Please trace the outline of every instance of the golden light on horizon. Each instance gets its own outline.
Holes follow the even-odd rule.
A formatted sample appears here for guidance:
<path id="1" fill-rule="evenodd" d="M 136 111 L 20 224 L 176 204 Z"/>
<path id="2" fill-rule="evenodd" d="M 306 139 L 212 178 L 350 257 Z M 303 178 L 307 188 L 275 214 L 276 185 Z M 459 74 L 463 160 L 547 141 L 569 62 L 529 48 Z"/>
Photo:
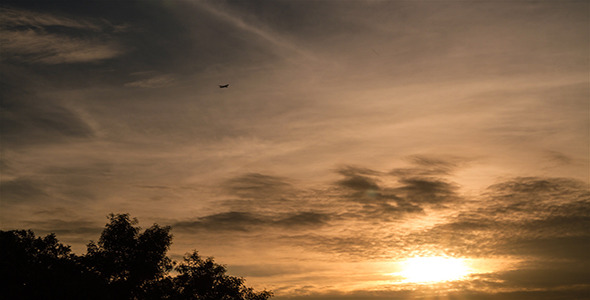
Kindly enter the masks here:
<path id="1" fill-rule="evenodd" d="M 409 258 L 401 263 L 402 269 L 403 270 L 396 274 L 405 278 L 404 282 L 417 283 L 428 283 L 459 280 L 463 278 L 470 273 L 470 270 L 463 259 L 443 257 L 412 257 L 414 258 Z"/>

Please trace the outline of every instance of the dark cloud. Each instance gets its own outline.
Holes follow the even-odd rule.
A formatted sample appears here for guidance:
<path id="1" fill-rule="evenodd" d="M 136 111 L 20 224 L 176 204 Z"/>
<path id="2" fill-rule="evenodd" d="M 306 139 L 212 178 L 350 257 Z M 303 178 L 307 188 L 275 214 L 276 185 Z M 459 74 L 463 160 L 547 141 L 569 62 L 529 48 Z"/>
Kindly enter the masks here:
<path id="1" fill-rule="evenodd" d="M 444 176 L 448 176 L 466 164 L 469 160 L 461 157 L 416 155 L 410 157 L 410 161 L 416 166 L 411 168 L 395 168 L 387 174 L 396 177 L 400 185 L 393 189 L 398 196 L 408 202 L 417 205 L 438 205 L 443 206 L 447 203 L 462 201 L 463 200 L 458 193 L 459 187 L 456 185 L 447 181 Z"/>
<path id="2" fill-rule="evenodd" d="M 92 178 L 101 177 L 107 177 L 112 175 L 114 167 L 112 162 L 98 160 L 96 161 L 86 161 L 83 163 L 73 163 L 67 164 L 51 165 L 43 169 L 41 172 L 42 173 L 48 176 L 72 177 L 83 178 L 94 177 Z"/>
<path id="3" fill-rule="evenodd" d="M 590 202 L 586 201 L 580 201 L 578 202 L 551 206 L 547 207 L 543 207 L 543 212 L 550 213 L 547 216 L 543 215 L 536 217 L 532 217 L 532 220 L 529 220 L 522 224 L 522 228 L 528 232 L 541 232 L 547 235 L 575 235 L 584 234 L 590 225 Z"/>
<path id="4" fill-rule="evenodd" d="M 420 204 L 438 204 L 450 202 L 460 199 L 456 193 L 459 187 L 441 180 L 434 180 L 426 178 L 412 178 L 410 179 L 401 179 L 400 181 L 403 185 L 395 190 L 401 194 L 409 202 Z"/>
<path id="5" fill-rule="evenodd" d="M 397 300 L 420 299 L 428 300 L 449 299 L 474 300 L 555 300 L 586 299 L 590 290 L 585 285 L 567 290 L 526 290 L 506 292 L 499 291 L 489 292 L 481 292 L 468 289 L 457 291 L 449 292 L 442 296 L 438 293 L 430 291 L 415 290 L 387 291 L 354 291 L 345 293 L 339 292 L 310 293 L 300 296 L 283 297 L 281 296 L 274 297 L 278 300 L 356 300 L 361 299 L 384 300 Z"/>
<path id="6" fill-rule="evenodd" d="M 439 176 L 450 175 L 460 167 L 465 165 L 468 161 L 467 159 L 458 157 L 451 157 L 427 155 L 415 155 L 409 157 L 409 160 L 416 166 L 412 168 L 397 168 L 390 171 L 389 174 L 395 176 L 403 178 L 406 177 L 410 177 Z"/>
<path id="7" fill-rule="evenodd" d="M 413 214 L 424 214 L 425 207 L 440 208 L 446 203 L 462 200 L 456 193 L 456 186 L 443 180 L 429 177 L 417 178 L 396 178 L 389 174 L 359 167 L 345 166 L 336 171 L 345 178 L 334 183 L 335 194 L 329 196 L 330 189 L 323 192 L 307 193 L 298 189 L 288 179 L 256 173 L 250 173 L 230 179 L 224 183 L 224 188 L 232 194 L 239 196 L 239 199 L 224 201 L 223 206 L 235 212 L 249 213 L 248 226 L 253 225 L 272 224 L 276 226 L 303 227 L 307 224 L 322 225 L 332 220 L 355 220 L 373 223 L 378 222 L 391 222 L 400 220 Z M 209 221 L 201 219 L 192 225 L 198 227 L 206 227 Z M 237 214 L 234 222 L 227 220 L 228 224 L 239 224 L 244 216 Z M 441 160 L 429 164 L 444 164 Z M 236 230 L 245 228 L 237 225 Z M 389 187 L 382 183 L 389 182 Z M 227 228 L 226 225 L 218 228 Z"/>
<path id="8" fill-rule="evenodd" d="M 385 255 L 389 249 L 395 249 L 402 254 L 420 249 L 439 249 L 449 255 L 459 255 L 475 257 L 506 256 L 524 259 L 560 259 L 566 261 L 586 262 L 590 239 L 587 229 L 590 225 L 590 195 L 584 184 L 573 179 L 528 177 L 509 180 L 491 186 L 477 198 L 478 204 L 472 209 L 464 210 L 425 230 L 412 231 L 403 236 L 398 232 L 387 236 L 377 235 L 377 230 L 365 235 L 359 235 L 351 228 L 340 236 L 302 236 L 298 242 L 304 244 L 309 243 L 314 249 L 354 257 L 377 257 Z M 342 194 L 344 200 L 358 205 L 344 205 L 338 217 L 357 224 L 373 224 L 372 226 L 396 225 L 417 216 L 428 218 L 425 207 L 438 209 L 442 203 L 462 205 L 475 200 L 466 201 L 458 192 L 458 187 L 441 179 L 417 178 L 403 178 L 398 180 L 399 186 L 394 188 L 379 187 L 375 193 L 360 193 L 356 190 L 345 187 L 351 192 Z M 348 172 L 349 179 L 358 176 L 353 172 Z M 336 186 L 342 186 L 340 181 Z"/>
<path id="9" fill-rule="evenodd" d="M 173 187 L 168 186 L 156 185 L 138 185 L 137 187 L 148 189 L 164 190 L 168 190 L 172 188 Z"/>
<path id="10" fill-rule="evenodd" d="M 14 60 L 32 63 L 52 64 L 71 63 L 83 63 L 112 58 L 121 55 L 124 51 L 122 47 L 105 36 L 104 31 L 114 31 L 103 27 L 112 27 L 108 22 L 98 19 L 92 21 L 21 9 L 2 7 L 1 11 L 4 17 L 0 23 L 1 39 L 3 46 L 3 60 Z"/>
<path id="11" fill-rule="evenodd" d="M 226 64 L 232 65 L 232 73 L 238 68 L 266 62 L 275 55 L 265 46 L 260 46 L 258 40 L 244 38 L 244 34 L 235 25 L 219 19 L 198 5 L 189 1 L 152 1 L 145 3 L 130 1 L 115 3 L 96 1 L 85 2 L 69 1 L 50 2 L 44 1 L 3 1 L 3 19 L 0 23 L 4 68 L 9 67 L 19 67 L 24 71 L 37 75 L 50 86 L 71 88 L 75 86 L 91 87 L 106 86 L 118 88 L 125 86 L 135 89 L 142 88 L 156 89 L 169 87 L 178 83 L 178 79 L 194 76 L 195 72 L 211 71 L 207 76 L 219 76 L 219 72 L 227 72 Z M 136 76 L 143 72 L 152 72 L 153 76 Z M 238 53 L 233 49 L 242 49 Z"/>
<path id="12" fill-rule="evenodd" d="M 560 152 L 556 151 L 547 151 L 545 155 L 546 156 L 548 160 L 552 161 L 559 165 L 568 165 L 572 163 L 573 163 L 574 159 L 571 157 Z"/>
<path id="13" fill-rule="evenodd" d="M 3 157 L 1 158 L 0 159 L 0 172 L 2 172 L 2 174 L 9 174 L 13 172 L 14 170 L 10 165 L 10 163 Z"/>
<path id="14" fill-rule="evenodd" d="M 347 224 L 340 227 L 338 223 L 339 219 L 335 219 L 326 229 L 336 229 L 333 231 L 281 232 L 281 236 L 276 238 L 281 244 L 292 245 L 315 252 L 335 257 L 350 262 L 356 262 L 369 260 L 384 261 L 399 261 L 426 250 L 440 249 L 441 255 L 464 255 L 457 252 L 446 244 L 441 244 L 448 249 L 441 249 L 437 247 L 436 241 L 432 241 L 432 244 L 418 239 L 412 234 L 413 230 L 406 227 L 406 219 L 397 219 L 385 221 L 377 218 L 372 221 L 363 218 L 351 219 L 340 216 Z"/>
<path id="15" fill-rule="evenodd" d="M 13 229 L 30 229 L 34 231 L 36 235 L 41 236 L 52 233 L 56 234 L 60 241 L 68 245 L 72 245 L 72 250 L 78 254 L 84 253 L 86 249 L 86 245 L 92 240 L 97 240 L 100 236 L 100 234 L 104 228 L 104 222 L 96 222 L 96 220 L 79 219 L 79 210 L 61 207 L 57 209 L 52 209 L 35 213 L 37 215 L 43 215 L 46 217 L 42 220 L 36 220 L 33 215 L 24 217 L 27 219 L 22 220 L 18 228 Z"/>
<path id="16" fill-rule="evenodd" d="M 420 292 L 415 292 L 406 290 L 398 291 L 367 291 L 357 290 L 348 292 L 326 291 L 322 293 L 315 293 L 304 291 L 303 295 L 299 296 L 282 297 L 278 296 L 274 298 L 281 300 L 355 300 L 362 299 L 383 300 L 399 300 L 414 299 L 414 297 L 421 297 L 421 299 L 429 299 L 424 297 L 424 294 Z M 314 286 L 310 286 L 310 288 L 318 288 Z"/>
<path id="17" fill-rule="evenodd" d="M 377 191 L 380 189 L 378 185 L 378 180 L 370 176 L 374 176 L 379 174 L 378 172 L 368 169 L 349 166 L 338 169 L 338 173 L 344 176 L 345 179 L 338 181 L 337 184 L 343 187 L 351 189 L 360 192 L 364 192 Z"/>
<path id="18" fill-rule="evenodd" d="M 355 166 L 342 166 L 344 167 L 340 167 L 337 171 L 338 173 L 344 176 L 376 176 L 381 174 L 380 172 L 366 168 Z"/>
<path id="19" fill-rule="evenodd" d="M 2 198 L 7 202 L 18 201 L 38 203 L 42 200 L 46 209 L 63 201 L 74 199 L 78 201 L 95 200 L 100 199 L 99 195 L 105 195 L 100 192 L 88 188 L 100 183 L 108 181 L 113 175 L 113 167 L 111 163 L 102 161 L 101 159 L 94 161 L 82 161 L 75 159 L 57 159 L 42 167 L 35 168 L 36 172 L 35 176 L 20 176 L 16 174 L 16 178 L 2 182 Z M 10 174 L 10 171 L 3 171 L 3 174 Z"/>
<path id="20" fill-rule="evenodd" d="M 535 257 L 548 260 L 555 259 L 560 259 L 566 261 L 572 261 L 583 262 L 590 265 L 590 259 L 588 256 L 588 249 L 590 249 L 590 234 L 586 234 L 579 236 L 549 237 L 538 237 L 530 236 L 513 239 L 509 239 L 500 243 L 493 251 L 497 254 L 507 254 L 522 257 Z M 584 220 L 586 224 L 580 225 L 588 228 L 589 220 Z"/>
<path id="21" fill-rule="evenodd" d="M 367 191 L 375 191 L 379 190 L 379 186 L 377 185 L 376 181 L 370 178 L 364 176 L 356 175 L 347 176 L 347 178 L 338 182 L 339 185 L 355 190 L 364 192 Z"/>
<path id="22" fill-rule="evenodd" d="M 454 158 L 453 161 L 449 158 L 445 159 L 445 158 L 431 156 L 421 155 L 415 155 L 410 157 L 413 163 L 420 166 L 430 167 L 434 167 L 444 169 L 453 169 L 457 167 L 457 162 L 458 158 Z"/>
<path id="23" fill-rule="evenodd" d="M 362 209 L 353 213 L 367 220 L 372 219 L 384 221 L 391 221 L 412 213 L 422 213 L 425 207 L 444 207 L 444 204 L 463 200 L 457 193 L 458 187 L 440 177 L 426 176 L 417 176 L 417 174 L 434 174 L 439 175 L 445 172 L 431 172 L 419 166 L 423 165 L 448 166 L 452 164 L 445 161 L 422 157 L 416 157 L 418 167 L 413 169 L 407 169 L 403 172 L 397 172 L 383 173 L 364 168 L 350 167 L 341 168 L 338 172 L 346 178 L 336 182 L 336 186 L 342 188 L 342 197 L 362 204 Z M 384 186 L 383 182 L 389 182 L 388 186 Z"/>
<path id="24" fill-rule="evenodd" d="M 574 288 L 588 284 L 587 278 L 590 278 L 590 260 L 583 263 L 576 261 L 561 261 L 545 260 L 534 263 L 529 263 L 522 265 L 516 270 L 505 271 L 490 275 L 490 277 L 501 280 L 510 287 L 543 289 L 568 288 Z M 586 250 L 587 248 L 588 244 L 586 242 Z"/>
<path id="25" fill-rule="evenodd" d="M 87 220 L 65 220 L 52 218 L 54 219 L 47 219 L 40 221 L 39 220 L 33 221 L 26 221 L 23 223 L 25 227 L 39 233 L 55 233 L 58 235 L 76 235 L 83 239 L 91 237 L 98 237 L 103 229 L 103 224 L 98 223 Z"/>
<path id="26" fill-rule="evenodd" d="M 178 222 L 172 227 L 182 230 L 213 230 L 249 232 L 264 228 L 275 228 L 297 230 L 325 226 L 338 214 L 328 210 L 320 209 L 321 205 L 309 206 L 309 201 L 302 191 L 296 189 L 290 181 L 285 178 L 255 173 L 249 173 L 226 180 L 222 184 L 223 190 L 239 198 L 222 201 L 220 207 L 228 211 L 220 213 L 204 216 L 191 220 Z"/>
<path id="27" fill-rule="evenodd" d="M 514 291 L 501 293 L 497 296 L 503 296 L 509 299 L 586 299 L 590 291 L 586 278 L 590 276 L 590 270 L 588 262 L 584 262 L 559 259 L 544 259 L 542 260 L 530 260 L 524 261 L 515 268 L 491 273 L 477 274 L 472 274 L 469 281 L 457 282 L 453 285 L 460 290 L 471 289 L 475 290 L 506 291 Z M 480 299 L 502 299 L 486 293 L 481 293 L 483 297 Z"/>
<path id="28" fill-rule="evenodd" d="M 291 228 L 298 227 L 304 227 L 319 226 L 326 225 L 328 221 L 332 218 L 329 214 L 313 212 L 301 212 L 286 216 L 273 222 L 275 224 L 279 226 Z"/>
<path id="29" fill-rule="evenodd" d="M 574 181 L 566 178 L 553 178 L 523 177 L 490 186 L 489 188 L 492 192 L 494 197 L 503 197 L 507 199 L 515 198 L 523 194 L 528 196 L 535 195 L 566 195 L 574 192 L 578 192 L 583 185 L 579 182 Z"/>
<path id="30" fill-rule="evenodd" d="M 225 184 L 226 189 L 234 194 L 244 197 L 259 197 L 273 195 L 280 195 L 288 190 L 292 185 L 283 178 L 256 173 L 249 173 L 241 176 L 230 179 Z"/>
<path id="31" fill-rule="evenodd" d="M 524 229 L 533 231 L 542 229 L 546 230 L 546 234 L 551 233 L 556 234 L 556 230 L 562 230 L 557 234 L 566 234 L 568 229 L 576 228 L 570 220 L 578 220 L 587 218 L 590 214 L 590 192 L 584 183 L 566 178 L 549 178 L 528 177 L 524 178 L 516 178 L 512 180 L 490 186 L 485 196 L 489 204 L 478 210 L 500 221 L 519 224 Z"/>
<path id="32" fill-rule="evenodd" d="M 14 179 L 0 182 L 0 187 L 2 202 L 10 203 L 23 202 L 38 201 L 43 199 L 47 199 L 49 195 L 45 189 L 44 185 L 39 183 L 38 181 L 31 178 L 24 177 L 21 177 Z"/>
<path id="33" fill-rule="evenodd" d="M 232 265 L 228 266 L 228 270 L 230 274 L 237 276 L 252 277 L 265 277 L 286 275 L 299 274 L 304 274 L 310 271 L 309 269 L 301 266 L 291 265 L 281 265 L 270 263 L 255 265 Z"/>
<path id="34" fill-rule="evenodd" d="M 43 98 L 31 93 L 12 88 L 8 88 L 2 92 L 3 100 L 0 104 L 2 111 L 1 115 L 2 137 L 2 141 L 9 146 L 26 146 L 51 143 L 60 143 L 70 141 L 89 139 L 95 136 L 95 132 L 78 114 L 64 106 L 57 100 L 49 98 Z"/>
<path id="35" fill-rule="evenodd" d="M 245 212 L 227 212 L 201 217 L 194 221 L 184 221 L 178 222 L 172 225 L 173 229 L 186 230 L 209 230 L 216 231 L 220 230 L 241 231 L 247 231 L 251 230 L 253 226 L 261 225 L 267 223 L 266 221 L 253 214 Z"/>
<path id="36" fill-rule="evenodd" d="M 274 216 L 248 212 L 238 212 L 233 211 L 205 216 L 193 221 L 181 221 L 172 225 L 173 228 L 184 231 L 197 231 L 201 230 L 216 231 L 239 231 L 246 232 L 265 227 L 292 229 L 300 229 L 309 228 L 327 225 L 327 222 L 332 218 L 328 214 L 313 212 L 301 212 L 285 214 Z"/>
<path id="37" fill-rule="evenodd" d="M 402 200 L 397 198 L 390 200 L 386 197 L 380 197 L 380 201 L 373 201 L 373 202 L 364 204 L 362 209 L 357 216 L 364 220 L 378 222 L 388 222 L 398 220 L 408 214 L 417 213 L 421 213 L 424 211 L 422 207 Z"/>
<path id="38" fill-rule="evenodd" d="M 141 77 L 130 82 L 124 84 L 128 87 L 147 88 L 159 88 L 173 86 L 176 80 L 174 76 L 170 74 L 143 74 L 140 76 L 137 74 L 131 74 L 137 77 Z"/>
<path id="39" fill-rule="evenodd" d="M 507 255 L 519 257 L 586 261 L 587 250 L 590 246 L 590 235 L 587 230 L 590 226 L 590 193 L 583 183 L 575 180 L 563 178 L 547 178 L 530 177 L 515 179 L 492 185 L 481 198 L 481 206 L 470 211 L 463 212 L 443 223 L 439 224 L 424 232 L 412 234 L 412 240 L 418 244 L 431 244 L 456 250 L 456 252 L 474 256 L 487 255 Z"/>

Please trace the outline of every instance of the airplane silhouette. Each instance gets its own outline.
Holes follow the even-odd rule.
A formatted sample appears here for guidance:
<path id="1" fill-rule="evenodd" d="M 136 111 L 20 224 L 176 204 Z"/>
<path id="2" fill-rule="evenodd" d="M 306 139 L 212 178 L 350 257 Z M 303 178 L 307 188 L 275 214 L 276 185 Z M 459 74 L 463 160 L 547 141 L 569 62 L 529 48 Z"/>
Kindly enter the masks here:
<path id="1" fill-rule="evenodd" d="M 219 88 L 228 88 L 229 86 L 229 84 L 224 84 L 226 85 L 219 85 Z"/>

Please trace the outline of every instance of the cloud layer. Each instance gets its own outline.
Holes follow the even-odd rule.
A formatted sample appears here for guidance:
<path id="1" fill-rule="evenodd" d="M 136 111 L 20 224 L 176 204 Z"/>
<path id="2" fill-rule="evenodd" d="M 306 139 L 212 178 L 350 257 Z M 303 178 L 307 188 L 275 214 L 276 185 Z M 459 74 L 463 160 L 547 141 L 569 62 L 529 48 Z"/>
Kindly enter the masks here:
<path id="1" fill-rule="evenodd" d="M 0 34 L 2 79 L 0 83 L 1 172 L 0 225 L 2 229 L 31 228 L 40 234 L 54 232 L 77 252 L 84 252 L 87 240 L 96 239 L 109 213 L 129 213 L 146 224 L 172 225 L 174 237 L 172 254 L 176 259 L 192 249 L 213 256 L 257 287 L 274 289 L 279 299 L 400 299 L 450 297 L 480 299 L 524 299 L 579 298 L 587 292 L 588 262 L 589 193 L 588 188 L 588 3 L 581 1 L 550 2 L 358 1 L 273 1 L 251 2 L 174 0 L 141 2 L 6 1 L 1 4 Z M 402 283 L 400 261 L 412 256 L 447 256 L 465 258 L 476 271 L 464 280 L 429 286 Z"/>

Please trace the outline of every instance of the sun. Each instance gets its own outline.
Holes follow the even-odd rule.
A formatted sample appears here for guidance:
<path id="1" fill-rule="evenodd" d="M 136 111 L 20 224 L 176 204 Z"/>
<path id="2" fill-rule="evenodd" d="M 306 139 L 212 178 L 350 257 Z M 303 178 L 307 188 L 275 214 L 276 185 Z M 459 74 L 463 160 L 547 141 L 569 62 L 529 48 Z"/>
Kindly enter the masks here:
<path id="1" fill-rule="evenodd" d="M 414 257 L 406 260 L 401 263 L 402 267 L 402 271 L 397 274 L 407 279 L 403 282 L 422 283 L 426 283 L 459 280 L 471 272 L 463 260 L 458 258 L 436 257 Z"/>

